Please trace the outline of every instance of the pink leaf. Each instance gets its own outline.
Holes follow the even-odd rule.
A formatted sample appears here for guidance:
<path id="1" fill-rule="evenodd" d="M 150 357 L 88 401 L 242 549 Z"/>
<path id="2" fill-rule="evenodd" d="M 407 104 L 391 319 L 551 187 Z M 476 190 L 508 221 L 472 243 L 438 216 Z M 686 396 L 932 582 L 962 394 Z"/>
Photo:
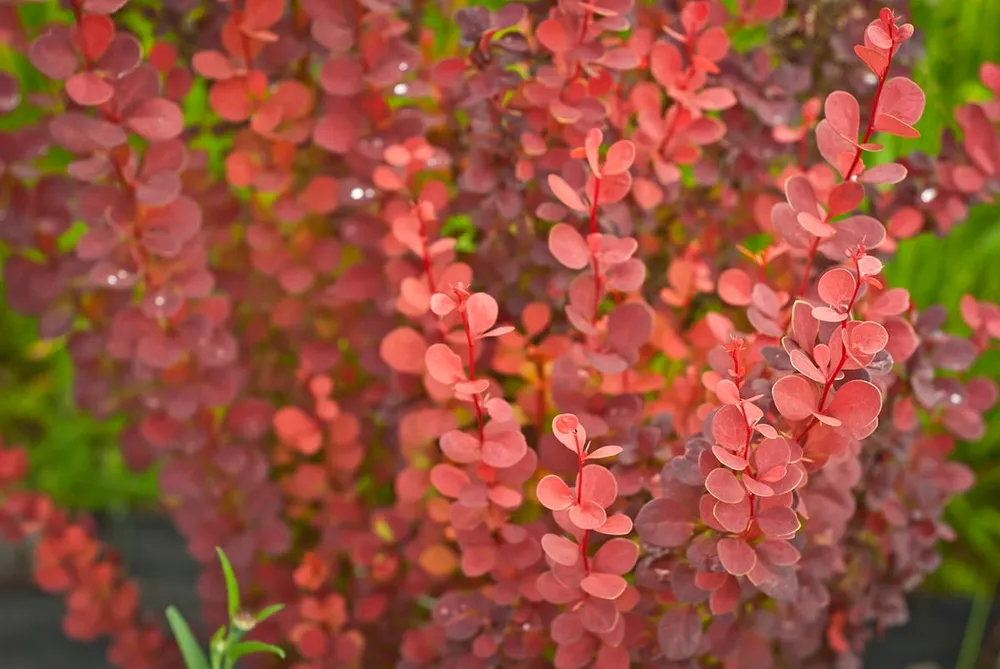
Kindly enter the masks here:
<path id="1" fill-rule="evenodd" d="M 852 349 L 855 349 L 866 355 L 874 355 L 885 348 L 889 340 L 888 332 L 880 323 L 869 321 L 859 323 L 850 330 L 850 344 Z"/>
<path id="2" fill-rule="evenodd" d="M 614 445 L 600 447 L 592 451 L 586 456 L 586 460 L 593 460 L 616 456 L 622 452 L 622 447 Z"/>
<path id="3" fill-rule="evenodd" d="M 482 445 L 482 459 L 485 464 L 498 469 L 504 469 L 516 465 L 524 456 L 527 451 L 527 444 L 523 435 L 519 430 L 512 429 L 502 431 L 496 434 L 488 434 Z"/>
<path id="4" fill-rule="evenodd" d="M 925 95 L 919 85 L 905 77 L 894 77 L 885 83 L 881 94 L 878 113 L 890 115 L 908 126 L 912 126 L 919 121 L 923 113 L 926 101 Z"/>
<path id="5" fill-rule="evenodd" d="M 553 418 L 552 425 L 553 434 L 560 443 L 575 454 L 581 452 L 585 446 L 587 441 L 587 434 L 586 430 L 580 422 L 576 415 L 567 413 L 558 415 Z"/>
<path id="6" fill-rule="evenodd" d="M 594 464 L 588 464 L 583 467 L 581 474 L 582 479 L 581 492 L 582 499 L 593 501 L 603 508 L 609 507 L 615 500 L 618 494 L 618 486 L 616 478 L 609 470 L 602 466 Z"/>
<path id="7" fill-rule="evenodd" d="M 536 492 L 539 502 L 548 509 L 554 511 L 561 511 L 570 508 L 574 502 L 574 497 L 569 487 L 562 479 L 557 476 L 550 474 L 541 479 L 537 485 Z"/>
<path id="8" fill-rule="evenodd" d="M 465 373 L 461 358 L 445 344 L 433 344 L 427 350 L 425 356 L 425 362 L 428 372 L 432 378 L 441 383 L 451 386 L 465 379 Z"/>
<path id="9" fill-rule="evenodd" d="M 875 129 L 879 131 L 905 138 L 914 139 L 920 137 L 920 133 L 915 128 L 896 117 L 890 114 L 884 113 L 880 113 L 876 115 Z"/>
<path id="10" fill-rule="evenodd" d="M 671 607 L 664 612 L 657 625 L 657 638 L 662 651 L 667 660 L 677 662 L 693 657 L 697 652 L 702 643 L 703 635 L 701 616 L 695 608 L 686 604 L 679 604 Z"/>
<path id="11" fill-rule="evenodd" d="M 152 141 L 162 141 L 172 139 L 181 134 L 184 126 L 183 113 L 175 102 L 162 98 L 153 98 L 143 102 L 132 112 L 127 121 L 127 125 L 134 131 L 145 139 Z"/>
<path id="12" fill-rule="evenodd" d="M 546 533 L 542 538 L 541 541 L 542 550 L 555 562 L 567 566 L 574 566 L 579 559 L 580 555 L 580 548 L 577 544 L 562 536 L 550 533 Z"/>
<path id="13" fill-rule="evenodd" d="M 876 76 L 881 77 L 885 76 L 888 65 L 888 59 L 882 52 L 875 49 L 860 45 L 854 47 L 855 52 Z"/>
<path id="14" fill-rule="evenodd" d="M 786 507 L 776 506 L 764 510 L 754 518 L 763 533 L 769 536 L 779 537 L 794 534 L 801 526 L 797 515 L 791 509 Z"/>
<path id="15" fill-rule="evenodd" d="M 439 464 L 430 470 L 430 481 L 441 494 L 453 499 L 458 497 L 463 487 L 469 484 L 470 480 L 468 474 L 464 471 L 453 465 L 447 464 Z"/>
<path id="16" fill-rule="evenodd" d="M 682 545 L 689 540 L 693 531 L 695 518 L 686 510 L 681 508 L 671 500 L 661 497 L 650 501 L 641 508 L 635 520 L 635 529 L 640 539 L 644 542 L 654 546 L 663 547 L 676 547 Z"/>
<path id="17" fill-rule="evenodd" d="M 480 459 L 480 446 L 478 438 L 460 430 L 450 430 L 442 435 L 439 440 L 439 444 L 443 453 L 451 460 L 464 464 L 476 462 Z"/>
<path id="18" fill-rule="evenodd" d="M 627 587 L 627 583 L 621 575 L 595 572 L 584 577 L 580 584 L 581 589 L 592 596 L 603 599 L 612 600 L 616 599 L 624 593 Z"/>
<path id="19" fill-rule="evenodd" d="M 757 558 L 753 549 L 743 538 L 727 537 L 720 540 L 717 546 L 718 557 L 724 569 L 729 573 L 735 576 L 740 576 L 749 573 L 756 564 Z"/>
<path id="20" fill-rule="evenodd" d="M 492 296 L 482 292 L 472 294 L 465 302 L 465 312 L 469 327 L 474 336 L 479 336 L 492 328 L 498 317 L 498 304 Z"/>
<path id="21" fill-rule="evenodd" d="M 633 527 L 632 521 L 627 515 L 619 513 L 608 517 L 605 522 L 600 527 L 596 529 L 597 532 L 608 535 L 622 536 L 630 533 Z"/>
<path id="22" fill-rule="evenodd" d="M 820 371 L 809 357 L 801 349 L 793 349 L 789 354 L 790 361 L 793 367 L 802 374 L 812 380 L 818 383 L 825 383 L 826 379 L 824 374 Z"/>
<path id="23" fill-rule="evenodd" d="M 587 212 L 588 210 L 581 199 L 578 193 L 560 176 L 552 173 L 548 178 L 548 183 L 554 194 L 560 201 L 571 209 L 580 212 Z"/>
<path id="24" fill-rule="evenodd" d="M 797 421 L 810 417 L 817 408 L 818 396 L 816 386 L 805 378 L 796 374 L 779 379 L 772 388 L 772 394 L 776 407 L 781 415 L 791 421 Z"/>
<path id="25" fill-rule="evenodd" d="M 736 533 L 741 533 L 745 531 L 749 523 L 750 517 L 750 498 L 746 497 L 741 502 L 734 504 L 730 504 L 717 501 L 713 509 L 713 514 L 716 520 L 722 527 L 731 532 Z"/>
<path id="26" fill-rule="evenodd" d="M 98 106 L 110 100 L 114 94 L 114 88 L 95 72 L 86 71 L 72 75 L 66 82 L 66 92 L 74 102 L 83 106 Z"/>
<path id="27" fill-rule="evenodd" d="M 852 143 L 856 143 L 860 121 L 860 107 L 856 97 L 844 91 L 833 91 L 827 98 L 824 106 L 826 119 L 835 132 Z"/>
<path id="28" fill-rule="evenodd" d="M 720 462 L 727 467 L 736 471 L 741 471 L 746 468 L 747 464 L 746 460 L 732 452 L 718 445 L 712 446 L 712 452 Z"/>
<path id="29" fill-rule="evenodd" d="M 558 223 L 551 229 L 548 242 L 550 251 L 557 260 L 566 267 L 576 270 L 582 269 L 590 263 L 591 257 L 591 251 L 585 239 L 570 225 L 563 223 Z"/>
<path id="30" fill-rule="evenodd" d="M 580 504 L 573 504 L 569 509 L 569 518 L 572 523 L 580 529 L 587 530 L 593 530 L 603 525 L 607 518 L 604 508 L 595 502 L 589 500 L 585 500 Z"/>
<path id="31" fill-rule="evenodd" d="M 837 390 L 825 413 L 840 420 L 843 426 L 856 438 L 863 438 L 865 432 L 877 418 L 881 410 L 882 404 L 882 397 L 877 387 L 869 382 L 860 380 L 853 380 L 846 383 Z"/>
<path id="32" fill-rule="evenodd" d="M 427 345 L 423 337 L 414 329 L 407 327 L 401 327 L 392 331 L 382 339 L 379 350 L 381 358 L 389 367 L 398 372 L 412 374 L 421 374 L 424 369 L 424 362 Z"/>
<path id="33" fill-rule="evenodd" d="M 837 309 L 846 309 L 851 302 L 857 287 L 857 283 L 854 274 L 843 268 L 838 267 L 829 270 L 821 276 L 817 287 L 820 298 L 827 304 Z"/>
<path id="34" fill-rule="evenodd" d="M 864 183 L 880 185 L 885 184 L 895 184 L 904 180 L 907 174 L 906 168 L 902 165 L 898 163 L 887 163 L 875 166 L 863 172 L 859 180 Z"/>
<path id="35" fill-rule="evenodd" d="M 828 216 L 832 218 L 848 212 L 854 209 L 860 205 L 864 197 L 864 190 L 862 186 L 854 181 L 847 181 L 835 187 L 830 193 L 828 200 Z"/>
<path id="36" fill-rule="evenodd" d="M 758 556 L 764 559 L 771 564 L 778 566 L 791 566 L 797 563 L 801 557 L 799 551 L 786 541 L 782 539 L 769 539 L 755 546 Z"/>
<path id="37" fill-rule="evenodd" d="M 605 573 L 622 575 L 628 573 L 634 567 L 639 555 L 639 548 L 633 541 L 621 538 L 616 538 L 608 541 L 599 548 L 591 562 L 592 570 Z"/>
<path id="38" fill-rule="evenodd" d="M 636 156 L 636 149 L 634 144 L 628 140 L 619 140 L 612 145 L 609 149 L 606 156 L 603 172 L 604 175 L 614 175 L 627 171 L 632 165 Z"/>
<path id="39" fill-rule="evenodd" d="M 752 283 L 750 277 L 743 271 L 739 269 L 728 269 L 719 276 L 717 290 L 721 299 L 732 306 L 748 306 L 751 302 Z"/>
<path id="40" fill-rule="evenodd" d="M 713 436 L 718 443 L 730 450 L 735 451 L 743 446 L 747 432 L 747 422 L 739 408 L 734 405 L 728 404 L 721 407 L 713 418 L 712 431 Z"/>
<path id="41" fill-rule="evenodd" d="M 847 320 L 848 316 L 846 313 L 840 313 L 828 307 L 823 306 L 813 308 L 811 313 L 814 318 L 822 322 L 835 323 Z"/>
<path id="42" fill-rule="evenodd" d="M 716 468 L 710 472 L 705 481 L 705 487 L 711 495 L 720 501 L 732 504 L 739 503 L 745 498 L 746 492 L 743 486 L 736 478 L 731 470 L 724 468 Z"/>

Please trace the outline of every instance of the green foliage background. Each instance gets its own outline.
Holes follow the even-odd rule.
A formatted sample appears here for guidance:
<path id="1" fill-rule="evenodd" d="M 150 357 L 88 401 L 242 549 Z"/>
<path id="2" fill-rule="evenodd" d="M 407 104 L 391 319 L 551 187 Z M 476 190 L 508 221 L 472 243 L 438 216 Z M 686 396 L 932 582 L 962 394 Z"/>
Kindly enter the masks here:
<path id="1" fill-rule="evenodd" d="M 72 369 L 63 341 L 38 342 L 34 321 L 13 315 L 0 301 L 0 432 L 9 442 L 29 444 L 33 465 L 32 485 L 51 494 L 60 505 L 95 510 L 123 509 L 152 504 L 156 498 L 156 472 L 137 476 L 128 472 L 118 452 L 117 436 L 122 420 L 97 422 L 75 409 L 72 397 Z M 928 107 L 920 124 L 921 140 L 890 143 L 888 154 L 918 148 L 932 154 L 938 152 L 941 129 L 952 122 L 952 110 L 965 100 L 988 98 L 986 89 L 978 82 L 978 68 L 983 61 L 1000 62 L 1000 0 L 913 0 L 913 21 L 923 34 L 926 53 L 914 76 L 927 93 Z M 904 243 L 887 271 L 892 284 L 909 287 L 919 308 L 939 301 L 950 309 L 956 331 L 963 327 L 957 315 L 957 303 L 964 293 L 1000 302 L 1000 205 L 983 205 L 974 209 L 969 220 L 944 240 L 928 234 Z M 957 456 L 977 469 L 977 487 L 951 505 L 948 517 L 960 534 L 959 542 L 947 548 L 945 565 L 932 581 L 932 586 L 967 593 L 989 591 L 1000 581 L 1000 453 L 1000 412 L 992 413 L 987 439 L 976 445 L 962 445 Z M 16 72 L 27 90 L 36 90 L 45 84 L 21 55 L 0 44 L 0 69 Z M 457 32 L 433 2 L 428 6 L 427 21 L 436 30 L 438 47 L 444 48 L 457 42 Z M 184 106 L 190 126 L 207 126 L 209 119 L 203 86 L 196 85 Z M 54 2 L 20 6 L 26 25 L 38 25 L 61 11 Z M 196 142 L 211 153 L 214 164 L 220 163 L 226 143 L 208 131 Z M 978 371 L 1000 379 L 1000 354 L 994 352 L 981 361 Z M 0 120 L 0 127 L 33 122 L 27 109 Z M 152 25 L 128 26 L 148 45 L 152 36 Z M 502 5 L 504 0 L 474 0 L 473 4 Z M 739 41 L 753 40 L 755 35 L 741 35 Z"/>

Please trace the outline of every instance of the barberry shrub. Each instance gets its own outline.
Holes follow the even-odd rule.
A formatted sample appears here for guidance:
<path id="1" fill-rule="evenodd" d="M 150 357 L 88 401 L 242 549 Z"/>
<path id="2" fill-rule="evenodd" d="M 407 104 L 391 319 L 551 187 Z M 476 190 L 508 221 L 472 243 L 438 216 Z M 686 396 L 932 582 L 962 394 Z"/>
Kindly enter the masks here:
<path id="1" fill-rule="evenodd" d="M 4 29 L 22 77 L 0 74 L 3 266 L 8 303 L 37 318 L 42 338 L 64 338 L 74 361 L 76 402 L 98 418 L 127 414 L 120 447 L 130 468 L 159 467 L 162 499 L 204 571 L 197 584 L 211 630 L 227 621 L 227 575 L 244 583 L 243 606 L 288 605 L 255 628 L 256 637 L 286 649 L 294 669 L 369 667 L 745 668 L 854 666 L 872 631 L 906 620 L 905 594 L 938 565 L 937 542 L 952 536 L 941 508 L 973 482 L 969 469 L 946 460 L 957 440 L 978 440 L 998 387 L 968 369 L 1000 336 L 1000 308 L 967 296 L 961 306 L 971 337 L 947 334 L 942 309 L 912 303 L 906 289 L 887 286 L 881 270 L 901 241 L 928 229 L 945 233 L 998 187 L 998 102 L 969 104 L 956 113 L 964 141 L 938 161 L 920 155 L 885 161 L 880 140 L 917 137 L 926 96 L 905 73 L 913 58 L 914 28 L 894 9 L 838 0 L 823 3 L 578 0 L 444 10 L 428 2 L 236 0 L 222 3 L 72 0 L 4 8 Z M 24 451 L 7 448 L 0 457 L 4 531 L 13 536 L 40 532 L 35 577 L 46 590 L 68 594 L 67 633 L 79 639 L 112 636 L 111 663 L 130 669 L 181 661 L 137 607 L 137 592 L 86 526 L 23 487 Z M 983 83 L 1000 94 L 1000 67 L 985 66 Z M 232 575 L 218 569 L 216 545 L 230 558 Z"/>

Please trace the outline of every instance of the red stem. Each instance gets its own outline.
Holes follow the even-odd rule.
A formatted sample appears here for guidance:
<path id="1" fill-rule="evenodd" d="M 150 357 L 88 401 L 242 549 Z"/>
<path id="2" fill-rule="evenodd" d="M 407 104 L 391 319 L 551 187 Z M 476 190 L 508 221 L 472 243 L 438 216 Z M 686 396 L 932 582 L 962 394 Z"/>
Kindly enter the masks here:
<path id="1" fill-rule="evenodd" d="M 843 345 L 841 358 L 833 372 L 827 379 L 818 404 L 818 409 L 821 414 L 824 409 L 824 405 L 832 388 L 834 382 L 846 363 L 848 355 L 846 342 Z M 861 275 L 859 266 L 857 260 L 855 260 L 856 282 L 847 310 L 848 317 L 841 322 L 841 330 L 845 330 L 850 319 L 850 315 L 861 288 Z M 797 442 L 801 441 L 818 421 L 814 416 L 801 433 L 795 438 Z"/>
<path id="2" fill-rule="evenodd" d="M 469 377 L 470 381 L 475 381 L 475 355 L 474 342 L 466 313 L 463 311 L 461 314 L 463 326 L 466 336 L 469 353 Z M 480 444 L 485 441 L 484 434 L 484 419 L 482 406 L 480 402 L 478 394 L 474 394 L 473 399 L 477 417 L 478 429 Z"/>
<path id="3" fill-rule="evenodd" d="M 891 66 L 894 48 L 890 47 L 885 69 L 879 77 L 878 83 L 865 134 L 860 144 L 867 144 L 874 132 L 876 116 L 884 86 Z M 804 275 L 800 287 L 799 296 L 804 297 L 808 278 L 817 248 L 820 240 L 816 238 L 810 248 Z M 859 166 L 863 150 L 859 145 L 856 149 L 851 165 L 842 182 L 846 182 L 852 179 L 855 170 Z M 893 35 L 893 28 L 890 24 L 889 29 L 890 40 Z M 825 218 L 824 223 L 829 224 L 830 218 L 829 213 Z"/>
<path id="4" fill-rule="evenodd" d="M 574 432 L 574 440 L 576 445 L 578 460 L 578 466 L 576 504 L 579 505 L 582 503 L 582 495 L 584 466 L 585 460 L 583 448 L 580 443 L 578 433 Z M 580 552 L 584 569 L 586 574 L 590 573 L 588 549 L 590 530 L 585 530 L 580 542 Z"/>
<path id="5" fill-rule="evenodd" d="M 591 262 L 593 267 L 595 279 L 595 293 L 594 297 L 592 323 L 596 323 L 598 318 L 599 306 L 603 284 L 603 278 L 601 274 L 597 256 L 592 251 Z M 597 211 L 599 200 L 601 182 L 601 178 L 595 174 L 595 186 L 593 202 L 591 207 L 590 216 L 590 234 L 597 234 Z"/>

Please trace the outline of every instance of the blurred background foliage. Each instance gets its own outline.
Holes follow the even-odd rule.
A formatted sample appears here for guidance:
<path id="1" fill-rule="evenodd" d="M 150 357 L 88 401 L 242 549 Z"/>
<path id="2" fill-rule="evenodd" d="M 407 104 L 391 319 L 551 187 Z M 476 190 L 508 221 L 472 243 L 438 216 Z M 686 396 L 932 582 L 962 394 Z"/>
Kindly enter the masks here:
<path id="1" fill-rule="evenodd" d="M 127 470 L 118 452 L 119 420 L 98 422 L 74 408 L 72 388 L 72 366 L 62 340 L 39 342 L 34 321 L 14 315 L 0 300 L 0 432 L 8 442 L 28 444 L 33 462 L 33 484 L 65 506 L 96 511 L 118 511 L 153 505 L 156 499 L 156 472 L 136 475 Z M 925 53 L 913 76 L 927 93 L 927 109 L 919 127 L 923 135 L 918 141 L 889 142 L 886 158 L 916 148 L 933 155 L 939 150 L 941 130 L 954 126 L 953 109 L 967 99 L 984 100 L 989 95 L 977 78 L 981 62 L 1000 62 L 1000 0 L 911 0 L 912 20 L 923 34 Z M 909 287 L 919 308 L 942 302 L 950 311 L 956 332 L 963 328 L 956 305 L 964 293 L 1000 303 L 1000 204 L 974 207 L 969 220 L 943 240 L 929 233 L 903 243 L 887 272 L 891 284 Z M 979 479 L 976 487 L 951 505 L 948 518 L 959 534 L 959 541 L 946 548 L 945 564 L 930 582 L 930 587 L 966 594 L 992 592 L 1000 581 L 1000 468 L 1000 412 L 992 412 L 987 436 L 981 443 L 961 445 L 958 457 L 973 466 Z M 435 32 L 435 46 L 443 51 L 457 46 L 458 32 L 447 16 L 467 2 L 459 0 L 445 10 L 432 3 L 427 7 L 426 22 Z M 41 80 L 21 55 L 0 44 L 0 69 L 16 72 L 27 90 L 36 90 Z M 204 86 L 196 83 L 184 106 L 190 128 L 206 128 L 210 126 Z M 37 25 L 61 11 L 55 3 L 22 4 L 25 25 Z M 194 143 L 211 154 L 212 164 L 220 164 L 227 140 L 204 130 Z M 976 371 L 1000 380 L 1000 351 L 985 355 Z M 130 27 L 149 46 L 153 37 L 152 26 L 137 20 Z M 2 120 L 3 125 L 30 123 L 35 119 L 13 114 Z M 750 47 L 759 35 L 734 34 L 736 44 Z M 506 0 L 473 0 L 471 4 L 502 5 Z"/>

